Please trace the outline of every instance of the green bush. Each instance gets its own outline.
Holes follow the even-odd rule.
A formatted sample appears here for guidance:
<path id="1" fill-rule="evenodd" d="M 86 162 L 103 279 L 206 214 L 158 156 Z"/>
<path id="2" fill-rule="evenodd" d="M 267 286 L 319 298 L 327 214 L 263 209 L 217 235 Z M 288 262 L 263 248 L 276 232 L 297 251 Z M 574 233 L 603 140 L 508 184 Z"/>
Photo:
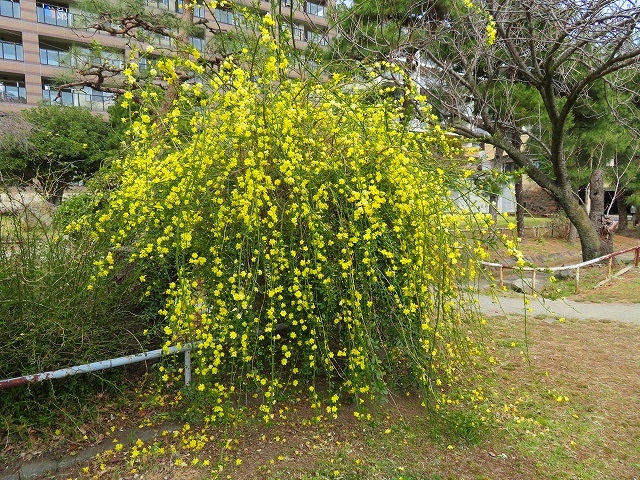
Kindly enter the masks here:
<path id="1" fill-rule="evenodd" d="M 90 212 L 93 207 L 93 195 L 89 192 L 83 192 L 74 195 L 64 200 L 54 211 L 54 223 L 62 230 L 68 225 L 84 215 Z"/>

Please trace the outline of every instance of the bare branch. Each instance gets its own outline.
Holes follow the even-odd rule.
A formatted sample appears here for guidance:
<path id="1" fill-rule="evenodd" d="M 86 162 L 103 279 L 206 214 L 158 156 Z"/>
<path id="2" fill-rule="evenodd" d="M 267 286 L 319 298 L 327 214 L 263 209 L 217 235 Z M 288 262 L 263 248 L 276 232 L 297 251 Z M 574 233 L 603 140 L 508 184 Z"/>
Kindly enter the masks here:
<path id="1" fill-rule="evenodd" d="M 407 26 L 403 38 L 392 40 L 410 44 L 392 46 L 377 39 L 378 32 L 365 22 L 355 27 L 357 8 L 349 21 L 349 28 L 342 32 L 349 40 L 356 41 L 369 32 L 366 49 L 394 48 L 398 52 L 418 51 L 416 65 L 406 64 L 444 121 L 461 134 L 501 148 L 537 183 L 555 197 L 579 231 L 585 258 L 592 258 L 600 247 L 597 232 L 580 206 L 572 186 L 568 162 L 571 147 L 566 145 L 574 111 L 579 101 L 586 100 L 592 87 L 604 81 L 619 84 L 640 62 L 640 8 L 637 0 L 565 0 L 558 2 L 543 0 L 476 0 L 471 8 L 457 3 L 445 18 L 435 22 L 424 21 Z M 523 152 L 511 142 L 515 133 L 528 137 L 527 152 Z M 487 44 L 487 25 L 489 21 L 496 31 L 495 43 Z M 370 2 L 354 0 L 355 4 L 369 5 Z M 613 110 L 620 108 L 611 104 Z"/>

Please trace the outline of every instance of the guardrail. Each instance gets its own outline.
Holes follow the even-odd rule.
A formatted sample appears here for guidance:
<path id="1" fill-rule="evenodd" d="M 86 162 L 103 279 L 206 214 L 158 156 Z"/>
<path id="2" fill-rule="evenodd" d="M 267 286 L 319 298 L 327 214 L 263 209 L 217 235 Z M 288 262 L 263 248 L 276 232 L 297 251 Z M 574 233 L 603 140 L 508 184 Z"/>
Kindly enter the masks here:
<path id="1" fill-rule="evenodd" d="M 79 374 L 93 372 L 145 361 L 179 353 L 184 352 L 185 356 L 184 360 L 185 386 L 189 386 L 191 379 L 191 350 L 199 345 L 200 342 L 183 345 L 179 347 L 173 346 L 166 349 L 158 349 L 137 354 L 110 359 L 51 371 L 7 379 L 0 380 L 0 390 L 43 381 L 62 378 Z"/>
<path id="2" fill-rule="evenodd" d="M 596 264 L 603 261 L 608 260 L 608 269 L 607 278 L 611 276 L 612 264 L 614 258 L 625 253 L 634 252 L 634 267 L 638 267 L 640 256 L 640 245 L 632 247 L 573 265 L 552 267 L 534 267 L 507 265 L 481 261 L 480 263 L 486 267 L 499 268 L 500 276 L 500 287 L 504 287 L 504 270 L 510 269 L 524 272 L 527 271 L 532 271 L 532 285 L 535 285 L 536 272 L 550 273 L 575 269 L 576 271 L 576 292 L 578 291 L 580 278 L 580 268 Z"/>

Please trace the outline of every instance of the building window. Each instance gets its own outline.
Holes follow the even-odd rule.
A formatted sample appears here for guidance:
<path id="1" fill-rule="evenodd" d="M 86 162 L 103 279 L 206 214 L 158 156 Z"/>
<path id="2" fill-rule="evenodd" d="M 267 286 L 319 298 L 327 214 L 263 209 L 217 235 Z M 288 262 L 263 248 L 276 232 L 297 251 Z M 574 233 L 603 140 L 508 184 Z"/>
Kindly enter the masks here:
<path id="1" fill-rule="evenodd" d="M 68 106 L 74 106 L 74 95 L 71 88 L 67 88 L 60 90 L 50 84 L 43 84 L 42 88 L 43 90 L 43 97 L 48 103 L 53 104 L 58 104 Z"/>
<path id="2" fill-rule="evenodd" d="M 19 103 L 26 103 L 26 90 L 25 85 L 23 81 L 17 81 L 2 79 L 0 79 L 0 102 Z"/>
<path id="3" fill-rule="evenodd" d="M 216 8 L 214 11 L 214 17 L 219 23 L 233 25 L 234 23 L 234 13 L 230 10 Z"/>
<path id="4" fill-rule="evenodd" d="M 139 57 L 138 59 L 138 63 L 140 72 L 146 73 L 150 70 L 154 68 L 156 68 L 159 58 L 157 57 Z"/>
<path id="5" fill-rule="evenodd" d="M 23 48 L 22 44 L 3 40 L 0 40 L 0 58 L 11 60 L 23 61 Z"/>
<path id="6" fill-rule="evenodd" d="M 296 24 L 294 24 L 293 35 L 293 39 L 296 40 L 305 40 L 305 30 L 303 26 Z"/>
<path id="7" fill-rule="evenodd" d="M 115 95 L 111 93 L 95 90 L 89 87 L 85 87 L 85 94 L 84 99 L 89 101 L 88 107 L 93 111 L 99 111 L 106 112 L 110 106 L 114 105 Z"/>
<path id="8" fill-rule="evenodd" d="M 103 51 L 97 52 L 88 48 L 74 48 L 71 60 L 71 65 L 74 67 L 80 67 L 90 65 L 105 66 L 109 67 L 122 68 L 124 67 L 124 56 L 122 53 L 107 51 Z"/>
<path id="9" fill-rule="evenodd" d="M 69 106 L 85 107 L 93 111 L 105 111 L 114 104 L 114 95 L 110 93 L 95 90 L 87 86 L 76 88 L 65 88 L 60 90 L 55 86 L 48 83 L 43 83 L 42 87 L 43 91 L 43 97 L 48 103 Z"/>
<path id="10" fill-rule="evenodd" d="M 55 5 L 37 2 L 37 20 L 39 23 L 43 23 L 60 26 L 70 26 L 71 20 L 71 15 L 67 6 Z"/>
<path id="11" fill-rule="evenodd" d="M 306 41 L 318 45 L 325 46 L 328 44 L 328 40 L 325 34 L 317 32 L 310 30 L 306 30 L 305 35 L 306 33 Z"/>
<path id="12" fill-rule="evenodd" d="M 515 172 L 516 168 L 515 167 L 515 163 L 512 161 L 508 161 L 504 163 L 503 167 L 503 171 L 506 173 L 511 173 Z"/>
<path id="13" fill-rule="evenodd" d="M 306 41 L 305 30 L 304 26 L 296 24 L 293 24 L 293 30 L 292 32 L 290 24 L 283 24 L 281 28 L 283 33 L 288 31 L 293 40 L 300 41 Z"/>
<path id="14" fill-rule="evenodd" d="M 68 52 L 61 50 L 52 49 L 46 48 L 40 48 L 40 63 L 44 65 L 48 65 L 59 66 L 64 64 L 68 64 Z"/>
<path id="15" fill-rule="evenodd" d="M 205 18 L 205 12 L 206 10 L 204 5 L 200 3 L 196 3 L 194 6 L 193 15 L 197 18 Z"/>
<path id="16" fill-rule="evenodd" d="M 147 6 L 164 10 L 169 10 L 170 3 L 169 0 L 146 0 L 145 3 Z"/>
<path id="17" fill-rule="evenodd" d="M 205 48 L 205 41 L 203 38 L 193 37 L 189 37 L 189 43 L 194 47 L 200 52 L 203 53 Z"/>
<path id="18" fill-rule="evenodd" d="M 150 33 L 150 43 L 157 47 L 164 48 L 172 48 L 175 42 L 171 36 L 167 35 L 163 35 L 159 33 Z"/>
<path id="19" fill-rule="evenodd" d="M 15 18 L 21 18 L 20 5 L 19 1 L 5 0 L 0 0 L 0 15 L 3 16 Z"/>
<path id="20" fill-rule="evenodd" d="M 122 68 L 124 64 L 124 57 L 122 53 L 107 51 L 96 52 L 90 49 L 71 45 L 67 51 L 62 47 L 44 47 L 40 46 L 40 63 L 44 65 L 81 67 L 89 65 L 96 65 Z"/>
<path id="21" fill-rule="evenodd" d="M 205 18 L 205 6 L 199 2 L 193 5 L 193 16 L 196 18 Z M 175 11 L 178 13 L 184 13 L 184 5 L 183 0 L 175 0 Z"/>
<path id="22" fill-rule="evenodd" d="M 317 4 L 312 2 L 306 2 L 305 5 L 305 11 L 309 14 L 317 16 L 324 17 L 324 5 Z"/>

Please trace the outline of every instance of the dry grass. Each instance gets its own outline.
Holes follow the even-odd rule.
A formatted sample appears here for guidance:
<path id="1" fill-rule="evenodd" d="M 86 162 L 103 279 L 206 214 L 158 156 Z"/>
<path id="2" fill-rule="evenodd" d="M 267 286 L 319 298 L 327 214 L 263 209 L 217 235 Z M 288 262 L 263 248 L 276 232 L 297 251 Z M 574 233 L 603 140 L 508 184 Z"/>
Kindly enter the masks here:
<path id="1" fill-rule="evenodd" d="M 570 399 L 566 404 L 558 403 L 558 411 L 554 412 L 547 404 L 542 407 L 533 396 L 527 408 L 530 414 L 537 415 L 551 426 L 544 439 L 536 440 L 520 435 L 519 449 L 538 465 L 541 478 L 635 479 L 640 477 L 640 379 L 638 372 L 640 353 L 636 347 L 640 341 L 640 327 L 612 322 L 596 322 L 574 321 L 562 323 L 552 319 L 530 319 L 528 327 L 531 368 L 528 373 L 519 345 L 502 360 L 502 382 L 511 382 L 515 392 L 527 391 L 541 393 L 551 390 Z M 516 322 L 502 322 L 496 326 L 496 343 L 510 346 L 513 339 L 523 338 L 524 320 Z M 556 469 L 563 469 L 564 473 L 553 476 Z"/>
<path id="2" fill-rule="evenodd" d="M 570 299 L 582 302 L 613 303 L 640 303 L 640 269 L 633 269 L 618 277 L 610 279 L 605 285 L 598 287 L 587 289 L 582 289 L 577 293 L 571 295 Z"/>

